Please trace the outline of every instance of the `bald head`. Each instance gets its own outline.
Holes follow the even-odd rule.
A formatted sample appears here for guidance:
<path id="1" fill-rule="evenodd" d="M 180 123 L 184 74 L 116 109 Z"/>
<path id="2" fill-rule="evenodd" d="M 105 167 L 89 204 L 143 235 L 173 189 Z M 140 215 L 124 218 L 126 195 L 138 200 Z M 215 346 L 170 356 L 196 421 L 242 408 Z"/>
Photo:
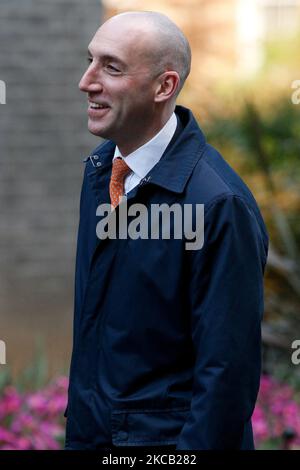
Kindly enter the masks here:
<path id="1" fill-rule="evenodd" d="M 176 24 L 169 19 L 166 15 L 156 12 L 148 11 L 135 11 L 118 14 L 112 17 L 104 24 L 112 22 L 120 23 L 120 26 L 125 26 L 138 41 L 135 44 L 135 50 L 140 52 L 148 64 L 153 76 L 156 76 L 166 71 L 174 70 L 178 73 L 180 80 L 175 96 L 179 94 L 190 72 L 191 62 L 191 50 L 188 41 L 183 33 Z"/>

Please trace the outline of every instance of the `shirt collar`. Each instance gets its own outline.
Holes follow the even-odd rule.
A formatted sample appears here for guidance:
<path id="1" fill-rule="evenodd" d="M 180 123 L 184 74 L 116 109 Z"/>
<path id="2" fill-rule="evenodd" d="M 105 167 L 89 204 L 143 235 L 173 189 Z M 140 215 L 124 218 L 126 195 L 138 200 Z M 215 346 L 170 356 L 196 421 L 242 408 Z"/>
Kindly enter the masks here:
<path id="1" fill-rule="evenodd" d="M 153 138 L 125 157 L 124 158 L 116 145 L 113 159 L 120 157 L 124 159 L 131 170 L 141 178 L 144 178 L 160 159 L 165 151 L 175 132 L 177 125 L 177 119 L 175 113 L 173 113 L 165 125 Z"/>
<path id="2" fill-rule="evenodd" d="M 178 121 L 177 128 L 171 141 L 168 145 L 158 164 L 154 166 L 150 173 L 149 181 L 164 188 L 177 193 L 181 193 L 184 189 L 191 174 L 195 166 L 202 156 L 206 147 L 206 140 L 191 111 L 185 107 L 177 105 L 175 111 Z M 111 167 L 113 157 L 116 145 L 113 141 L 106 141 L 98 146 L 93 152 L 94 153 L 83 160 L 88 166 L 88 174 L 90 177 Z"/>

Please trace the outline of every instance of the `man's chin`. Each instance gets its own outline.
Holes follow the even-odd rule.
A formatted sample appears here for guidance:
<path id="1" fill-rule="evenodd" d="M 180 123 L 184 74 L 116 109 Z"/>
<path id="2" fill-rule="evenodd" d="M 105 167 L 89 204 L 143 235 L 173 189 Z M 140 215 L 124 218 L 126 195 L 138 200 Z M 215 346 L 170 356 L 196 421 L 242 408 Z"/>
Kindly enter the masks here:
<path id="1" fill-rule="evenodd" d="M 98 137 L 105 138 L 103 135 L 103 133 L 101 131 L 93 129 L 93 128 L 88 127 L 89 132 L 94 135 Z"/>
<path id="2" fill-rule="evenodd" d="M 93 123 L 88 122 L 88 129 L 90 133 L 94 135 L 105 139 L 109 138 L 107 132 L 107 130 L 98 126 Z"/>

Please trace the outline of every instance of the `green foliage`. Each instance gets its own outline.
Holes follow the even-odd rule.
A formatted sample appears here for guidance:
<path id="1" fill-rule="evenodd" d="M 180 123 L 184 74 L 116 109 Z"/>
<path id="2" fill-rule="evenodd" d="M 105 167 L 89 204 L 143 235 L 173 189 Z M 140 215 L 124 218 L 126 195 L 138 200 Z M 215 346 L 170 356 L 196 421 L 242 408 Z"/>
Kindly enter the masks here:
<path id="1" fill-rule="evenodd" d="M 42 341 L 40 338 L 37 338 L 35 348 L 31 362 L 17 377 L 13 379 L 13 375 L 8 365 L 0 369 L 0 393 L 6 385 L 12 385 L 16 386 L 19 391 L 23 392 L 27 390 L 33 391 L 41 388 L 46 385 L 48 377 L 48 363 L 46 355 Z"/>
<path id="2" fill-rule="evenodd" d="M 0 372 L 0 394 L 1 396 L 1 392 L 7 385 L 11 384 L 12 381 L 11 374 L 10 370 L 8 366 L 4 366 L 6 367 L 1 367 Z"/>
<path id="3" fill-rule="evenodd" d="M 240 156 L 244 165 L 245 171 L 254 172 L 258 170 L 271 171 L 281 171 L 294 180 L 300 177 L 300 167 L 299 163 L 300 153 L 300 106 L 292 105 L 290 96 L 280 98 L 265 110 L 258 111 L 257 105 L 246 99 L 239 113 L 224 117 L 213 116 L 206 131 L 209 140 L 223 146 L 229 147 Z"/>
<path id="4" fill-rule="evenodd" d="M 299 53 L 300 45 L 300 31 L 296 35 L 288 36 L 283 37 L 281 36 L 276 39 L 274 38 L 271 40 L 265 42 L 265 61 L 263 71 L 265 74 L 268 70 L 276 65 L 276 67 L 283 66 L 291 68 L 295 68 L 297 65 L 296 59 Z"/>

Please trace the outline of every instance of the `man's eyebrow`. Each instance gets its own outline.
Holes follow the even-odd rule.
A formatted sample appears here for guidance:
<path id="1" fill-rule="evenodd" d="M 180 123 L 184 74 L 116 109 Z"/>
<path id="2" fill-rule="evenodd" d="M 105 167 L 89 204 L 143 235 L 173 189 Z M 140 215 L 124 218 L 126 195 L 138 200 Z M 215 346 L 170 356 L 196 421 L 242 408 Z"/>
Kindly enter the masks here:
<path id="1" fill-rule="evenodd" d="M 126 65 L 119 57 L 109 54 L 104 54 L 96 57 L 100 57 L 103 61 L 112 61 L 116 62 L 125 67 Z M 88 55 L 89 57 L 93 57 L 93 55 L 89 49 L 88 50 Z"/>

